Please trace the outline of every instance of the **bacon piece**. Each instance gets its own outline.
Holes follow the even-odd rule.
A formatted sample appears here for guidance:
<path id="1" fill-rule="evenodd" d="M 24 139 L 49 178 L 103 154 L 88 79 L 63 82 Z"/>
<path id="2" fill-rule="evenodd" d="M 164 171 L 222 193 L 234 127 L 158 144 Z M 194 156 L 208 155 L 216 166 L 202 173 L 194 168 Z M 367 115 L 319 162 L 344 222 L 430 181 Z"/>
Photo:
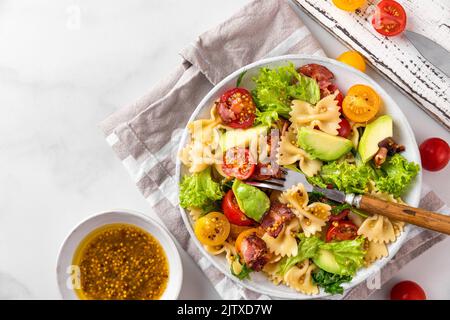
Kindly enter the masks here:
<path id="1" fill-rule="evenodd" d="M 241 253 L 246 264 L 255 271 L 261 271 L 264 266 L 269 260 L 269 256 L 267 246 L 265 242 L 259 237 L 255 233 L 245 238 L 242 242 L 240 249 Z"/>
<path id="2" fill-rule="evenodd" d="M 278 236 L 282 229 L 285 223 L 291 220 L 295 215 L 286 205 L 277 201 L 272 203 L 268 213 L 264 217 L 260 225 L 268 234 L 274 238 Z"/>
<path id="3" fill-rule="evenodd" d="M 316 80 L 319 86 L 321 93 L 321 98 L 333 93 L 337 88 L 333 84 L 334 75 L 330 70 L 325 67 L 321 65 L 315 64 L 308 64 L 299 68 L 298 71 L 304 75 L 312 78 Z"/>

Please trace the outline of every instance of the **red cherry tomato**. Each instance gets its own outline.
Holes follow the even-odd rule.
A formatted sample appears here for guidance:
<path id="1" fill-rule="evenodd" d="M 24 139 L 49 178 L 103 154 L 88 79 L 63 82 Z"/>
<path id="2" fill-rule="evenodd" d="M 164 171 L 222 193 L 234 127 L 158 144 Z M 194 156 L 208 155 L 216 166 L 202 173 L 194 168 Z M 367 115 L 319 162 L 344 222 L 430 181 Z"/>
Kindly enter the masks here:
<path id="1" fill-rule="evenodd" d="M 357 236 L 357 231 L 358 229 L 356 225 L 349 221 L 333 221 L 330 225 L 326 235 L 326 242 L 336 241 L 351 240 L 355 239 Z"/>
<path id="2" fill-rule="evenodd" d="M 404 31 L 406 24 L 407 19 L 405 10 L 398 2 L 391 0 L 382 0 L 376 7 L 375 12 L 372 19 L 372 24 L 375 30 L 379 33 L 385 36 L 394 36 L 399 34 Z"/>
<path id="3" fill-rule="evenodd" d="M 437 171 L 442 169 L 446 166 L 449 161 L 450 157 L 450 150 L 449 146 L 446 141 L 436 137 L 434 138 L 430 138 L 426 140 L 421 144 L 419 148 L 421 156 L 422 165 L 426 170 L 433 171 Z"/>
<path id="4" fill-rule="evenodd" d="M 252 159 L 250 155 L 249 150 L 244 148 L 234 147 L 226 151 L 223 157 L 222 171 L 228 176 L 234 177 L 240 180 L 244 180 L 249 178 L 253 173 L 255 169 L 255 163 Z"/>
<path id="5" fill-rule="evenodd" d="M 223 122 L 227 125 L 233 128 L 247 128 L 253 125 L 256 115 L 256 106 L 249 91 L 243 88 L 235 88 L 225 92 L 221 97 L 217 106 L 217 110 Z"/>
<path id="6" fill-rule="evenodd" d="M 240 226 L 252 226 L 254 223 L 254 221 L 246 216 L 240 209 L 237 202 L 236 198 L 232 190 L 229 190 L 225 196 L 222 202 L 222 209 L 225 215 L 230 223 Z"/>
<path id="7" fill-rule="evenodd" d="M 390 296 L 391 300 L 426 300 L 426 295 L 423 289 L 416 283 L 412 281 L 403 281 L 396 284 L 391 290 Z"/>
<path id="8" fill-rule="evenodd" d="M 344 209 L 344 210 L 339 213 L 340 214 L 335 215 L 331 215 L 329 219 L 331 221 L 338 221 L 342 220 L 346 218 L 350 212 L 350 210 L 348 209 Z"/>
<path id="9" fill-rule="evenodd" d="M 341 118 L 341 120 L 339 124 L 340 128 L 338 130 L 338 135 L 342 137 L 346 138 L 350 135 L 351 131 L 351 127 L 349 123 L 345 118 Z"/>

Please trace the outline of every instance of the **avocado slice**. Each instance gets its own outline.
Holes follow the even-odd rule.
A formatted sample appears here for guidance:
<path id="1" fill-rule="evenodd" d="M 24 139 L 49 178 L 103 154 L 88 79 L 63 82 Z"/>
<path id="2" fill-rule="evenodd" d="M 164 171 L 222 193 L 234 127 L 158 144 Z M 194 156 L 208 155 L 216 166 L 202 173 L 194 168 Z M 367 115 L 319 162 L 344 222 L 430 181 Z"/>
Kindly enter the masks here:
<path id="1" fill-rule="evenodd" d="M 258 143 L 258 139 L 260 135 L 266 134 L 269 128 L 265 126 L 256 126 L 251 128 L 245 129 L 238 129 L 228 130 L 221 136 L 220 140 L 220 144 L 223 150 L 227 150 L 236 146 L 248 147 L 251 141 L 255 141 L 255 143 Z"/>
<path id="2" fill-rule="evenodd" d="M 337 262 L 334 256 L 330 251 L 322 249 L 320 249 L 313 260 L 314 263 L 320 268 L 328 272 L 335 274 L 343 274 L 343 271 L 341 267 Z"/>
<path id="3" fill-rule="evenodd" d="M 246 184 L 236 178 L 232 186 L 232 189 L 238 203 L 240 210 L 248 217 L 258 222 L 261 220 L 265 213 L 269 210 L 270 206 L 270 200 L 268 196 L 262 191 L 256 187 Z"/>
<path id="4" fill-rule="evenodd" d="M 362 162 L 365 163 L 369 161 L 377 152 L 379 150 L 378 143 L 384 139 L 393 136 L 393 123 L 392 118 L 388 115 L 383 115 L 367 125 L 361 138 L 358 147 L 358 153 L 360 154 Z"/>
<path id="5" fill-rule="evenodd" d="M 326 161 L 330 161 L 338 159 L 347 153 L 352 149 L 353 145 L 351 141 L 342 137 L 331 135 L 321 131 L 305 127 L 302 127 L 299 131 L 297 144 L 315 158 Z"/>

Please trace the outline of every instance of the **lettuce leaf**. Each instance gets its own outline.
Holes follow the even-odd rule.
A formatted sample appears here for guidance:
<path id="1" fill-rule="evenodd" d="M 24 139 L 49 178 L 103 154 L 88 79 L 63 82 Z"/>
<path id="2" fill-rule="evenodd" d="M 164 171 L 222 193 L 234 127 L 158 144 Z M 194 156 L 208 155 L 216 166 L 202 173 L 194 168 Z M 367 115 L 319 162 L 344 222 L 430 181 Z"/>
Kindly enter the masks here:
<path id="1" fill-rule="evenodd" d="M 334 242 L 328 242 L 321 245 L 320 248 L 321 249 L 327 250 L 332 253 L 336 261 L 340 267 L 340 274 L 347 275 L 354 275 L 359 268 L 364 264 L 364 257 L 365 253 L 364 248 L 365 237 L 359 237 L 353 240 L 338 241 Z"/>
<path id="2" fill-rule="evenodd" d="M 179 198 L 181 207 L 186 208 L 192 207 L 201 209 L 204 212 L 208 212 L 212 210 L 216 207 L 216 201 L 221 200 L 224 194 L 219 183 L 215 182 L 211 177 L 211 169 L 208 167 L 207 169 L 189 176 L 184 176 L 184 177 L 180 185 L 180 191 Z"/>
<path id="3" fill-rule="evenodd" d="M 257 106 L 257 111 L 256 124 L 270 125 L 281 117 L 288 119 L 291 109 L 290 104 L 292 99 L 299 99 L 314 104 L 318 102 L 320 98 L 320 90 L 317 82 L 313 79 L 299 74 L 292 63 L 288 65 L 279 67 L 274 69 L 264 68 L 260 69 L 258 76 L 253 78 L 256 85 L 254 90 L 252 90 L 252 95 Z"/>
<path id="4" fill-rule="evenodd" d="M 278 272 L 279 274 L 283 275 L 293 266 L 309 258 L 313 259 L 317 258 L 320 250 L 327 250 L 333 255 L 339 267 L 339 273 L 342 275 L 354 275 L 359 268 L 363 265 L 365 252 L 364 249 L 364 237 L 359 237 L 353 240 L 349 240 L 330 242 L 325 242 L 318 237 L 315 236 L 307 237 L 302 233 L 297 236 L 300 240 L 298 247 L 298 252 L 296 256 L 284 258 L 281 263 Z"/>
<path id="5" fill-rule="evenodd" d="M 367 191 L 366 189 L 369 181 L 373 179 L 375 175 L 373 168 L 367 165 L 359 165 L 351 164 L 345 161 L 341 162 L 334 161 L 322 166 L 321 170 L 318 175 L 309 178 L 310 182 L 320 187 L 325 188 L 329 183 L 338 189 L 347 193 L 354 193 L 361 194 Z"/>
<path id="6" fill-rule="evenodd" d="M 316 254 L 319 246 L 324 242 L 317 237 L 310 237 L 308 238 L 302 233 L 297 236 L 300 240 L 298 247 L 298 252 L 296 256 L 288 257 L 284 259 L 280 266 L 278 273 L 284 275 L 290 268 L 299 263 L 309 258 L 313 258 Z"/>
<path id="7" fill-rule="evenodd" d="M 390 158 L 381 166 L 380 170 L 383 174 L 379 176 L 376 180 L 376 185 L 379 190 L 386 192 L 393 195 L 397 197 L 401 196 L 403 192 L 407 189 L 412 179 L 418 174 L 419 170 L 419 165 L 412 162 L 408 162 L 404 157 L 399 154 L 396 154 Z"/>
<path id="8" fill-rule="evenodd" d="M 352 276 L 348 275 L 341 275 L 330 273 L 322 269 L 318 269 L 318 271 L 312 273 L 312 278 L 314 283 L 320 287 L 324 288 L 325 292 L 332 294 L 343 294 L 344 290 L 340 285 L 345 282 L 349 282 L 352 280 Z"/>

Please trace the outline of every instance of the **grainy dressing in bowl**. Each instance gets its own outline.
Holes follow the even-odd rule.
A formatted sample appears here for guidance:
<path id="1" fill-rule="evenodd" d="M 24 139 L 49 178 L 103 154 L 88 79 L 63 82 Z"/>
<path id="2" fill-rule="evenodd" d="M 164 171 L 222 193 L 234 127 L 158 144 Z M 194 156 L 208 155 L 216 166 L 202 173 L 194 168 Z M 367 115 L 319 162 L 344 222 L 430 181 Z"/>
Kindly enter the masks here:
<path id="1" fill-rule="evenodd" d="M 80 267 L 80 288 L 75 291 L 80 299 L 159 299 L 165 291 L 169 275 L 169 269 L 166 255 L 161 245 L 152 235 L 138 227 L 128 224 L 117 223 L 106 225 L 95 230 L 91 233 L 80 243 L 73 257 L 73 265 Z"/>

